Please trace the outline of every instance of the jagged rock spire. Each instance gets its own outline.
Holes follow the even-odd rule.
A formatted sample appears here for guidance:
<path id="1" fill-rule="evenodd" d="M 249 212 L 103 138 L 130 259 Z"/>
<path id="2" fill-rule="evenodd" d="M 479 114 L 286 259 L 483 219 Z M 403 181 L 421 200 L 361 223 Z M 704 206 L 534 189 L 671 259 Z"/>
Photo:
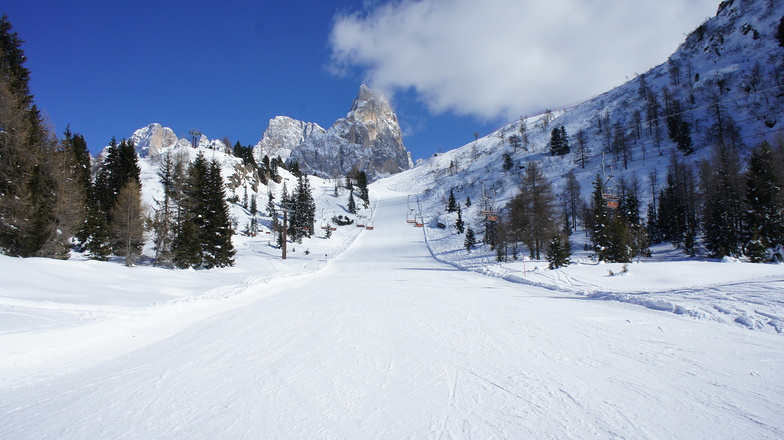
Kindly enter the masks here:
<path id="1" fill-rule="evenodd" d="M 253 152 L 259 160 L 265 155 L 298 162 L 303 171 L 314 173 L 327 177 L 340 177 L 346 175 L 354 167 L 367 173 L 369 178 L 374 179 L 406 170 L 412 166 L 410 154 L 403 144 L 398 120 L 389 103 L 382 94 L 362 85 L 347 116 L 336 121 L 330 129 L 326 130 L 314 123 L 308 123 L 281 116 L 272 119 L 261 140 Z"/>

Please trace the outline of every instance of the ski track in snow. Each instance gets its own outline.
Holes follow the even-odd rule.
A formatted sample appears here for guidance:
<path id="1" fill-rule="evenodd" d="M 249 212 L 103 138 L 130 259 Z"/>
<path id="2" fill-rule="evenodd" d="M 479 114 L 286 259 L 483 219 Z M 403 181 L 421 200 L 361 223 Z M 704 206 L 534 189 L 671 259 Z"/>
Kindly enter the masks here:
<path id="1" fill-rule="evenodd" d="M 278 279 L 247 277 L 236 285 L 210 288 L 204 301 L 184 299 L 166 307 L 182 308 L 182 312 L 157 318 L 186 319 L 171 330 L 153 326 L 146 331 L 161 333 L 139 345 L 125 345 L 120 352 L 58 374 L 56 365 L 25 371 L 15 370 L 0 386 L 0 437 L 12 439 L 285 438 L 363 439 L 590 438 L 650 439 L 669 438 L 746 438 L 771 439 L 784 437 L 784 385 L 780 379 L 784 358 L 780 335 L 702 320 L 696 320 L 622 303 L 595 300 L 529 284 L 512 283 L 462 270 L 434 260 L 422 231 L 405 223 L 406 206 L 398 204 L 400 194 L 376 188 L 380 196 L 375 215 L 375 230 L 361 232 L 340 255 L 315 272 Z M 721 298 L 729 285 L 696 288 Z M 115 334 L 115 344 L 126 344 L 127 335 Z M 779 286 L 762 282 L 748 290 Z"/>

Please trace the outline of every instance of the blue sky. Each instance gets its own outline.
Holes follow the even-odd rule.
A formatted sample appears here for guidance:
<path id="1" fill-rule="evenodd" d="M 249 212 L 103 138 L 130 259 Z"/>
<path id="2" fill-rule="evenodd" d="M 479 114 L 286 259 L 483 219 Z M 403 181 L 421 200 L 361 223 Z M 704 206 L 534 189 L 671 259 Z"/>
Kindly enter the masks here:
<path id="1" fill-rule="evenodd" d="M 170 127 L 182 138 L 194 127 L 213 139 L 226 136 L 245 145 L 256 144 L 273 116 L 284 115 L 328 127 L 347 112 L 362 82 L 385 90 L 397 112 L 404 134 L 404 142 L 416 159 L 457 147 L 516 118 L 572 103 L 602 92 L 663 61 L 693 28 L 715 12 L 718 0 L 660 0 L 654 12 L 626 0 L 598 0 L 588 9 L 581 0 L 553 0 L 549 2 L 514 0 L 329 1 L 146 1 L 82 1 L 24 0 L 0 6 L 24 42 L 35 102 L 43 109 L 58 135 L 70 124 L 72 131 L 84 134 L 92 151 L 100 150 L 112 137 L 123 138 L 154 121 Z M 628 23 L 633 16 L 646 16 L 646 26 Z M 551 36 L 546 34 L 556 22 L 564 28 Z M 572 79 L 578 69 L 582 73 L 579 80 Z"/>

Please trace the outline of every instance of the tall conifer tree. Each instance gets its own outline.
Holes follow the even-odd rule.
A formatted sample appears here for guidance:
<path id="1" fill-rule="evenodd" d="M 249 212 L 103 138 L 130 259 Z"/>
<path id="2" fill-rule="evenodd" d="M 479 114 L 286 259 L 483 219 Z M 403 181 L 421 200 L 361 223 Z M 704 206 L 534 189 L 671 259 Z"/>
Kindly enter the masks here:
<path id="1" fill-rule="evenodd" d="M 746 187 L 745 195 L 748 208 L 747 223 L 752 233 L 764 248 L 778 248 L 779 259 L 781 255 L 781 248 L 784 244 L 784 170 L 781 164 L 777 161 L 769 143 L 765 141 L 753 149 L 746 174 Z"/>

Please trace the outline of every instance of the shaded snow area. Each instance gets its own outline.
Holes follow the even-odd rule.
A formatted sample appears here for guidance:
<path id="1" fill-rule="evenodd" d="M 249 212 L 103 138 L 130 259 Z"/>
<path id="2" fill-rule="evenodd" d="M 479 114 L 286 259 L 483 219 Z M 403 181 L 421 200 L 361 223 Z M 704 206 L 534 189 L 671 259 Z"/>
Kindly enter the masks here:
<path id="1" fill-rule="evenodd" d="M 292 245 L 296 250 L 283 262 L 264 236 L 234 238 L 238 251 L 236 267 L 203 271 L 123 266 L 117 262 L 0 259 L 0 437 L 11 439 L 195 439 L 264 439 L 538 438 L 710 439 L 723 438 L 775 439 L 784 437 L 783 339 L 776 331 L 753 331 L 707 312 L 715 305 L 774 314 L 782 275 L 782 266 L 702 262 L 638 263 L 624 276 L 606 276 L 616 265 L 577 264 L 565 270 L 547 271 L 539 261 L 496 266 L 481 247 L 469 255 L 456 247 L 454 235 L 430 225 L 419 229 L 406 222 L 409 197 L 387 188 L 403 185 L 388 178 L 371 186 L 374 230 L 340 227 L 331 239 L 316 237 Z M 675 313 L 606 299 L 612 295 L 653 298 L 703 313 Z"/>
<path id="2" fill-rule="evenodd" d="M 589 256 L 589 252 L 579 250 L 586 239 L 580 230 L 572 238 L 575 252 L 571 259 L 573 264 L 556 270 L 549 270 L 547 260 L 532 260 L 523 247 L 514 260 L 510 247 L 507 262 L 497 262 L 496 251 L 480 244 L 469 254 L 464 247 L 464 235 L 457 234 L 452 224 L 446 229 L 426 228 L 428 243 L 436 259 L 456 267 L 515 282 L 597 299 L 625 302 L 694 318 L 733 323 L 750 329 L 784 333 L 784 264 L 754 264 L 733 259 L 717 260 L 699 260 L 673 255 L 680 253 L 666 244 L 652 248 L 653 257 L 640 259 L 628 264 L 596 262 Z"/>

